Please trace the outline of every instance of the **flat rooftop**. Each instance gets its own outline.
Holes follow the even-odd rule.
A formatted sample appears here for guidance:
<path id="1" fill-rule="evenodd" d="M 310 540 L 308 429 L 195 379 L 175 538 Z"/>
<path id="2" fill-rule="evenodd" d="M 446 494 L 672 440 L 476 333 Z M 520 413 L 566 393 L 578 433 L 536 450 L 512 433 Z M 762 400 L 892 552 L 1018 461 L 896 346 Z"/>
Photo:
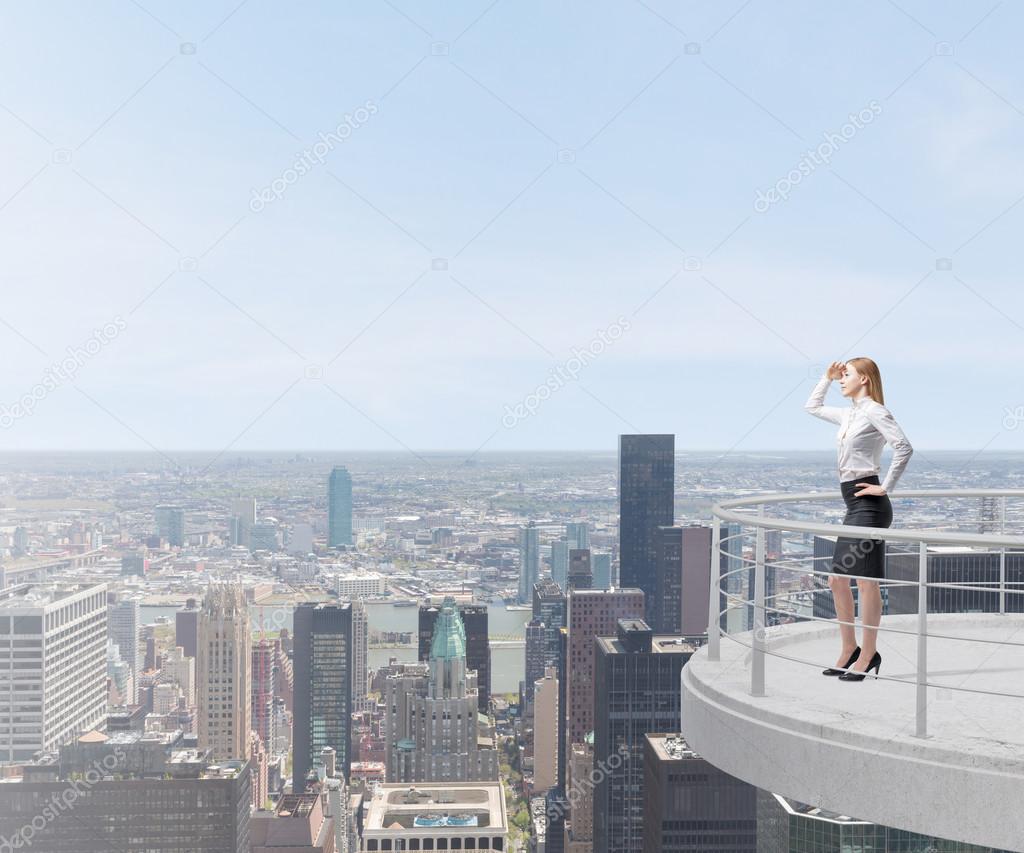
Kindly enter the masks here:
<path id="1" fill-rule="evenodd" d="M 656 755 L 662 760 L 672 760 L 677 761 L 687 759 L 700 759 L 701 757 L 692 749 L 681 735 L 675 734 L 661 735 L 649 733 L 646 737 Z"/>
<path id="2" fill-rule="evenodd" d="M 98 592 L 107 589 L 104 583 L 49 583 L 47 584 L 25 584 L 11 587 L 0 591 L 0 611 L 36 609 L 58 603 L 75 595 L 89 591 Z"/>
<path id="3" fill-rule="evenodd" d="M 370 803 L 364 830 L 378 832 L 420 830 L 430 833 L 443 826 L 445 832 L 463 830 L 471 834 L 484 829 L 488 835 L 503 835 L 508 829 L 504 795 L 499 781 L 484 782 L 407 784 L 401 783 L 386 783 L 378 786 Z"/>
<path id="4" fill-rule="evenodd" d="M 1024 726 L 1024 648 L 997 644 L 1024 641 L 1024 617 L 1020 614 L 928 614 L 928 632 L 962 639 L 928 638 L 927 653 L 927 738 L 916 737 L 917 659 L 916 616 L 885 616 L 881 625 L 908 633 L 880 633 L 881 677 L 851 683 L 823 676 L 820 669 L 834 665 L 838 651 L 838 626 L 814 622 L 777 626 L 768 632 L 764 696 L 751 696 L 751 632 L 721 638 L 721 661 L 708 661 L 708 648 L 701 648 L 684 667 L 682 677 L 682 733 L 693 748 L 722 770 L 759 787 L 839 815 L 959 841 L 1003 849 L 1022 849 L 1020 804 L 1024 799 Z"/>
<path id="5" fill-rule="evenodd" d="M 669 654 L 692 653 L 696 651 L 696 646 L 679 636 L 667 635 L 657 635 L 652 638 L 652 653 Z M 619 653 L 625 653 L 625 648 L 617 637 L 600 637 L 596 639 L 604 650 Z"/>

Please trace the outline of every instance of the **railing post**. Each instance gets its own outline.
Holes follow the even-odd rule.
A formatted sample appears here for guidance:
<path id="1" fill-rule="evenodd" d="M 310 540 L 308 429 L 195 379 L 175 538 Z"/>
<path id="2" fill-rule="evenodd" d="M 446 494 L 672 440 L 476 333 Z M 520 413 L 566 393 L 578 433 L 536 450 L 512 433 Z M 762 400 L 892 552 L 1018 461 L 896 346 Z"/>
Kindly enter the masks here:
<path id="1" fill-rule="evenodd" d="M 708 661 L 720 661 L 720 591 L 721 585 L 720 568 L 721 564 L 720 541 L 721 522 L 712 511 L 712 538 L 710 568 L 709 597 L 708 650 Z"/>
<path id="2" fill-rule="evenodd" d="M 1000 614 L 1006 614 L 1006 551 L 1005 546 L 1000 548 L 999 585 L 999 610 Z M 1000 534 L 1005 536 L 1006 506 L 1006 494 L 1000 497 Z"/>
<path id="3" fill-rule="evenodd" d="M 765 531 L 759 522 L 756 531 L 755 558 L 753 632 L 753 649 L 751 683 L 751 695 L 756 697 L 765 696 L 765 587 L 766 583 L 765 568 Z M 764 505 L 760 504 L 758 512 L 759 520 L 764 517 Z"/>
<path id="4" fill-rule="evenodd" d="M 927 590 L 927 543 L 922 541 L 919 546 L 919 579 L 917 633 L 917 650 L 916 737 L 927 738 Z"/>

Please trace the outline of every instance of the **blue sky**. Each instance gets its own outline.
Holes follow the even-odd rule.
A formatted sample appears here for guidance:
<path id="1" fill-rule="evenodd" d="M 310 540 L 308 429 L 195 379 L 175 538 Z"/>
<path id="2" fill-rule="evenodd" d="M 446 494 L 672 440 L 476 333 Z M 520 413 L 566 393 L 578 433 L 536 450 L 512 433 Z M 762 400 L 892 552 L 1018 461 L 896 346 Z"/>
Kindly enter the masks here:
<path id="1" fill-rule="evenodd" d="M 0 255 L 3 259 L 0 335 L 0 449 L 238 449 L 311 448 L 612 449 L 618 432 L 675 432 L 678 448 L 811 449 L 831 447 L 832 433 L 800 410 L 823 364 L 833 359 L 869 354 L 881 364 L 889 404 L 917 448 L 1024 450 L 1024 394 L 1019 375 L 1024 325 L 1018 246 L 1024 215 L 1024 73 L 1016 40 L 1024 15 L 1010 3 L 698 3 L 621 0 L 586 3 L 369 1 L 357 4 L 121 1 L 3 5 L 0 11 Z M 794 182 L 787 197 L 758 212 L 754 202 L 864 109 L 871 115 Z M 103 343 L 22 412 L 11 407 L 43 381 L 46 370 L 107 325 Z M 298 155 L 367 104 L 373 105 L 305 175 L 284 177 Z M 545 381 L 617 323 L 624 332 L 542 400 L 535 395 Z M 280 196 L 254 211 L 249 199 L 277 179 Z M 529 398 L 536 403 L 525 418 L 502 417 Z"/>

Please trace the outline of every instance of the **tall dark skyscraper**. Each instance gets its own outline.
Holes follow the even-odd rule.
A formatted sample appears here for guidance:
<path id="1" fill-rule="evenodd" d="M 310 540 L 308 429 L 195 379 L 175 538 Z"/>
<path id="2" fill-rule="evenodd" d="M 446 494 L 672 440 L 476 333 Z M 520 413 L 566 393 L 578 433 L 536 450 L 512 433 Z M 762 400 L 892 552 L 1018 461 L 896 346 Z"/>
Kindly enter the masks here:
<path id="1" fill-rule="evenodd" d="M 643 853 L 757 853 L 758 837 L 758 789 L 721 771 L 694 753 L 680 735 L 652 733 L 644 737 Z M 790 846 L 772 846 L 764 849 L 774 851 L 792 851 Z M 834 851 L 847 848 L 834 846 L 813 849 Z M 852 848 L 864 850 L 885 849 L 869 847 Z"/>
<path id="2" fill-rule="evenodd" d="M 593 589 L 593 573 L 591 563 L 591 550 L 587 549 L 570 549 L 569 553 L 568 584 L 568 590 L 585 589 Z"/>
<path id="3" fill-rule="evenodd" d="M 546 634 L 545 666 L 555 665 L 559 655 L 559 635 L 562 628 L 566 627 L 566 597 L 559 585 L 553 581 L 544 579 L 534 586 L 532 615 L 534 619 L 544 623 Z"/>
<path id="4" fill-rule="evenodd" d="M 656 546 L 655 605 L 653 609 L 653 620 L 652 629 L 664 634 L 682 634 L 682 604 L 683 551 L 682 528 L 675 526 L 662 526 L 657 529 Z"/>
<path id="5" fill-rule="evenodd" d="M 619 584 L 622 588 L 639 588 L 645 593 L 646 620 L 652 625 L 657 623 L 657 532 L 659 527 L 673 525 L 674 518 L 674 434 L 655 434 L 651 435 L 620 435 L 618 452 L 619 472 L 618 490 L 619 494 L 620 555 Z"/>
<path id="6" fill-rule="evenodd" d="M 334 604 L 303 603 L 294 612 L 294 657 L 293 790 L 301 793 L 305 788 L 306 776 L 320 757 L 324 747 L 329 746 L 335 750 L 337 767 L 349 778 L 351 759 L 350 745 L 351 731 L 351 674 L 353 662 L 352 613 L 350 603 Z"/>
<path id="7" fill-rule="evenodd" d="M 196 599 L 190 598 L 186 600 L 186 606 L 175 613 L 175 645 L 182 647 L 185 656 L 196 657 L 197 653 L 197 632 L 199 609 Z"/>
<path id="8" fill-rule="evenodd" d="M 466 668 L 477 672 L 478 703 L 480 711 L 486 713 L 489 709 L 491 678 L 491 658 L 488 629 L 488 610 L 486 605 L 468 604 L 459 604 L 459 611 L 466 635 Z M 418 630 L 418 659 L 422 662 L 428 661 L 436 621 L 441 610 L 441 605 L 421 605 L 419 609 Z"/>
<path id="9" fill-rule="evenodd" d="M 526 632 L 524 686 L 527 704 L 532 706 L 534 695 L 534 685 L 537 680 L 544 677 L 547 651 L 547 637 L 546 626 L 539 620 L 533 619 L 524 627 Z"/>
<path id="10" fill-rule="evenodd" d="M 597 638 L 594 689 L 594 766 L 610 768 L 599 780 L 594 791 L 593 853 L 642 853 L 644 840 L 644 738 L 647 733 L 670 730 L 679 719 L 681 706 L 680 677 L 683 666 L 696 649 L 678 637 L 654 636 L 647 624 L 638 619 L 619 619 L 616 637 Z M 611 760 L 617 753 L 620 761 Z"/>
<path id="11" fill-rule="evenodd" d="M 328 547 L 335 547 L 342 546 L 351 547 L 353 543 L 352 534 L 352 481 L 351 476 L 347 469 L 339 466 L 334 468 L 330 474 L 328 488 Z"/>

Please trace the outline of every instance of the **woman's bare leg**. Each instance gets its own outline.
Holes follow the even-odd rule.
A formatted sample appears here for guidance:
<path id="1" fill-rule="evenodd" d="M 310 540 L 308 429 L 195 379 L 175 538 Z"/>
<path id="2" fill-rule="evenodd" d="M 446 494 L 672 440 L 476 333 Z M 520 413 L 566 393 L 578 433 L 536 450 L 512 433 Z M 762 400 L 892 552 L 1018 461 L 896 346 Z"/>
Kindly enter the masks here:
<path id="1" fill-rule="evenodd" d="M 861 621 L 863 629 L 862 650 L 857 662 L 851 668 L 860 671 L 865 671 L 877 649 L 877 630 L 881 617 L 882 605 L 879 582 L 871 580 L 858 579 Z"/>
<path id="2" fill-rule="evenodd" d="M 853 596 L 849 577 L 842 575 L 829 575 L 829 585 L 832 591 L 837 618 L 840 622 L 845 624 L 840 624 L 840 633 L 842 644 L 841 654 L 835 666 L 839 668 L 843 667 L 857 646 L 854 623 L 854 607 Z M 863 658 L 863 653 L 859 656 Z"/>

